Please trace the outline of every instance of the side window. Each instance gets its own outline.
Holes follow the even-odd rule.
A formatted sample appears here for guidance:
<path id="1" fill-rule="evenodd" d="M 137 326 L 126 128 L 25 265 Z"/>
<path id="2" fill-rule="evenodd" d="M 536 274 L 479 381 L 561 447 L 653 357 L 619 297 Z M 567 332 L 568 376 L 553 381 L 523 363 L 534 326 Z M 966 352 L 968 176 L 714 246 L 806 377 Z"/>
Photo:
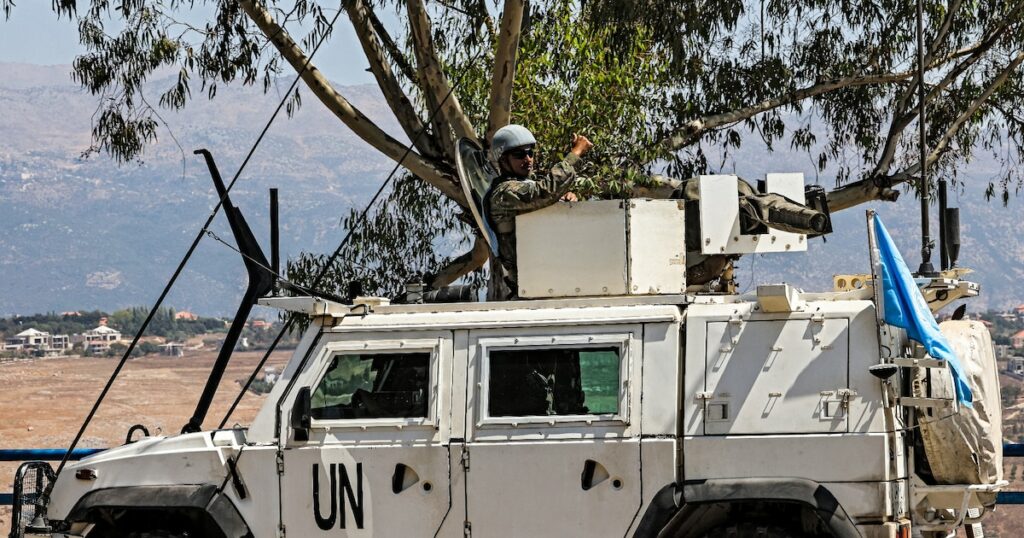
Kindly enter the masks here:
<path id="1" fill-rule="evenodd" d="M 560 347 L 554 348 L 534 348 L 494 349 L 489 351 L 488 415 L 492 417 L 519 416 L 585 415 L 616 414 L 619 410 L 620 392 L 620 350 L 619 346 L 599 347 Z"/>
<path id="2" fill-rule="evenodd" d="M 428 397 L 430 385 L 429 372 L 430 352 L 413 353 L 338 353 L 332 359 L 329 368 L 312 395 L 311 417 L 315 419 L 358 419 L 428 417 Z"/>

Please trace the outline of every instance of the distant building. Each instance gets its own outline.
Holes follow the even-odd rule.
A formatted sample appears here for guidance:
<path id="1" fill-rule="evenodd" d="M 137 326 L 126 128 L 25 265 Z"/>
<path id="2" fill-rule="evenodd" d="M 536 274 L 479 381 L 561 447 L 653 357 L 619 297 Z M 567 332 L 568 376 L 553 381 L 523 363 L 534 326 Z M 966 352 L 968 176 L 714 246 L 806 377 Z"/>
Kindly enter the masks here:
<path id="1" fill-rule="evenodd" d="M 66 335 L 52 335 L 47 332 L 40 331 L 33 328 L 29 328 L 12 337 L 5 338 L 4 351 L 21 351 L 30 352 L 42 355 L 57 355 L 70 348 L 70 338 Z"/>
<path id="2" fill-rule="evenodd" d="M 170 342 L 160 346 L 162 355 L 176 357 L 182 357 L 184 354 L 184 350 L 185 344 L 183 343 Z"/>
<path id="3" fill-rule="evenodd" d="M 1024 348 L 1024 330 L 1021 330 L 1010 337 L 1011 344 L 1013 348 L 1018 349 Z"/>
<path id="4" fill-rule="evenodd" d="M 84 343 L 84 349 L 93 353 L 104 353 L 109 351 L 111 344 L 121 341 L 122 337 L 120 332 L 107 326 L 105 322 L 107 318 L 101 318 L 100 325 L 95 328 L 80 334 L 77 340 Z"/>
<path id="5" fill-rule="evenodd" d="M 1024 375 L 1024 358 L 1018 357 L 1013 357 L 1009 359 L 1007 367 L 1007 371 L 1019 375 Z"/>
<path id="6" fill-rule="evenodd" d="M 272 323 L 262 319 L 254 319 L 251 324 L 252 329 L 258 329 L 267 330 L 272 327 Z"/>
<path id="7" fill-rule="evenodd" d="M 180 320 L 186 320 L 193 321 L 198 319 L 198 316 L 196 314 L 186 311 L 178 311 L 175 315 L 175 319 Z"/>
<path id="8" fill-rule="evenodd" d="M 280 376 L 280 373 L 276 367 L 269 366 L 264 368 L 265 375 L 264 378 L 265 382 L 272 385 L 277 382 Z"/>

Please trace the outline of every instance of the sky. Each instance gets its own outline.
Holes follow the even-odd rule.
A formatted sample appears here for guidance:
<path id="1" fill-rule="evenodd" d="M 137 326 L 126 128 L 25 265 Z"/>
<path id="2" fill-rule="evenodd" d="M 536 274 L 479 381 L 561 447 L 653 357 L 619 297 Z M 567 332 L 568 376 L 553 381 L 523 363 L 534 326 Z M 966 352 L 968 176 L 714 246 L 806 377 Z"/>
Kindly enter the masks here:
<path id="1" fill-rule="evenodd" d="M 76 25 L 65 17 L 59 21 L 50 7 L 51 2 L 43 0 L 19 0 L 6 22 L 0 12 L 0 62 L 25 63 L 40 65 L 52 65 L 71 64 L 76 56 L 86 51 L 78 42 Z M 373 83 L 372 75 L 366 71 L 368 65 L 347 18 L 343 15 L 338 20 L 334 37 L 317 53 L 314 64 L 332 80 L 342 84 Z M 186 21 L 195 24 L 202 24 L 202 9 L 197 14 Z M 395 23 L 394 15 L 382 12 L 385 24 Z M 296 37 L 301 34 L 289 27 Z"/>

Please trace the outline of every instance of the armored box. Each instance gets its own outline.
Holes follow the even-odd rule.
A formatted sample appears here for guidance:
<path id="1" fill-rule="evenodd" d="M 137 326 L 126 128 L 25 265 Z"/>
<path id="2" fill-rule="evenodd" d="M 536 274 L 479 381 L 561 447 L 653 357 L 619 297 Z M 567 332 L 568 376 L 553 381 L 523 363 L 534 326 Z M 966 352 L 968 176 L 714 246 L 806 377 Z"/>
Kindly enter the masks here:
<path id="1" fill-rule="evenodd" d="M 516 222 L 517 260 L 520 298 L 548 298 L 552 297 L 681 294 L 686 289 L 685 223 L 683 201 L 633 199 L 558 203 L 544 209 L 518 216 Z"/>

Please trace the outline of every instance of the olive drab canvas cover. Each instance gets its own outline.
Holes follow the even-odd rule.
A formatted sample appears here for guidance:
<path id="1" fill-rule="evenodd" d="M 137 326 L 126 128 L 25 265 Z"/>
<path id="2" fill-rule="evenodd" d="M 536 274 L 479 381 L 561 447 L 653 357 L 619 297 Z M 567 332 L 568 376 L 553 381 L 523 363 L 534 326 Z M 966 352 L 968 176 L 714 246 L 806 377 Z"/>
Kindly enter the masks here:
<path id="1" fill-rule="evenodd" d="M 485 201 L 487 193 L 499 174 L 496 168 L 488 159 L 485 151 L 475 142 L 467 138 L 462 138 L 457 142 L 456 163 L 460 182 L 474 218 L 493 254 L 497 254 L 498 245 L 497 238 L 488 221 Z"/>

